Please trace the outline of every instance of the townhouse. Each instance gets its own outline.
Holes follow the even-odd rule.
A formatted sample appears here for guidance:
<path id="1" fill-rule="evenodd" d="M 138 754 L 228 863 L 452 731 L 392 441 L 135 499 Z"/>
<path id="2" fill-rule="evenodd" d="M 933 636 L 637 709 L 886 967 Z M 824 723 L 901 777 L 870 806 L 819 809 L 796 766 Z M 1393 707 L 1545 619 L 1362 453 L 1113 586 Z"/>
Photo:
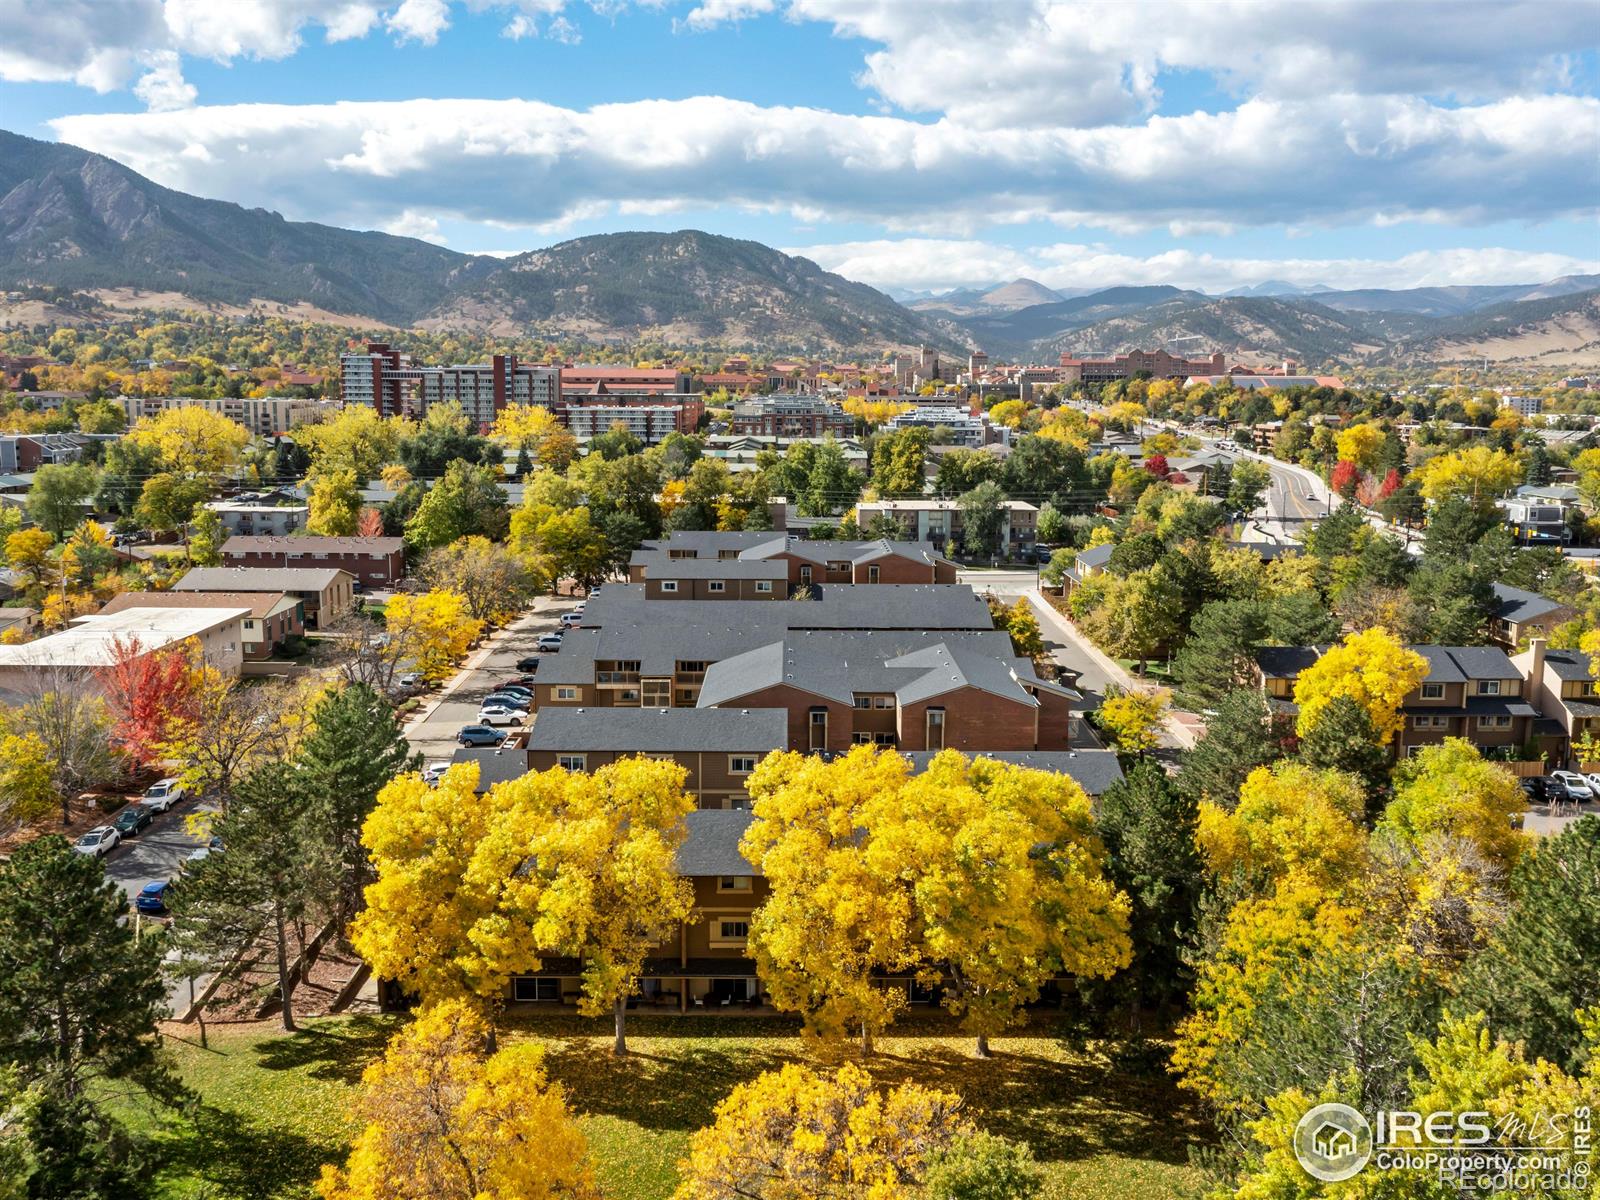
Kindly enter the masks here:
<path id="1" fill-rule="evenodd" d="M 221 549 L 222 563 L 227 567 L 329 569 L 343 571 L 366 586 L 389 586 L 401 580 L 405 573 L 405 541 L 401 537 L 267 536 L 241 536 L 229 537 Z"/>
<path id="2" fill-rule="evenodd" d="M 1598 664 L 1580 650 L 1549 648 L 1544 639 L 1535 638 L 1527 649 L 1513 657 L 1512 661 L 1528 682 L 1527 693 L 1529 699 L 1541 712 L 1541 722 L 1560 739 L 1562 753 L 1551 756 L 1551 765 L 1569 765 L 1568 760 L 1575 757 L 1572 745 L 1586 738 L 1600 739 L 1600 682 L 1596 681 Z"/>
<path id="3" fill-rule="evenodd" d="M 897 523 L 905 540 L 929 542 L 940 553 L 962 546 L 964 532 L 964 519 L 959 502 L 954 499 L 892 499 L 859 503 L 855 510 L 857 524 L 864 528 L 880 517 L 887 517 Z M 1019 554 L 1031 551 L 1036 541 L 1038 507 L 1023 501 L 1007 500 L 1002 502 L 999 541 L 1004 552 Z"/>
<path id="4" fill-rule="evenodd" d="M 1485 753 L 1516 759 L 1528 745 L 1544 753 L 1552 764 L 1565 760 L 1567 734 L 1537 708 L 1526 672 L 1499 647 L 1414 645 L 1407 647 L 1426 659 L 1427 671 L 1419 686 L 1405 697 L 1400 708 L 1405 723 L 1393 742 L 1397 756 L 1408 756 L 1451 737 L 1466 739 Z M 1325 646 L 1265 647 L 1255 656 L 1263 690 L 1271 707 L 1290 714 L 1299 711 L 1292 698 L 1297 677 L 1329 648 Z"/>
<path id="5" fill-rule="evenodd" d="M 301 620 L 306 627 L 322 627 L 350 611 L 354 604 L 353 578 L 346 571 L 329 568 L 225 567 L 191 568 L 172 588 L 178 592 L 281 592 L 293 597 L 301 603 Z"/>
<path id="6" fill-rule="evenodd" d="M 308 518 L 309 508 L 304 504 L 275 504 L 241 498 L 206 502 L 205 507 L 218 515 L 224 529 L 233 535 L 244 536 L 282 537 L 303 528 Z"/>
<path id="7" fill-rule="evenodd" d="M 650 598 L 741 598 L 758 599 L 787 598 L 797 589 L 826 584 L 955 584 L 957 565 L 936 554 L 928 543 L 884 541 L 806 541 L 779 533 L 675 533 L 668 538 L 646 542 L 630 557 L 629 582 L 643 583 Z"/>
<path id="8" fill-rule="evenodd" d="M 281 591 L 273 592 L 128 592 L 117 595 L 101 609 L 102 615 L 118 613 L 133 608 L 244 609 L 241 634 L 243 659 L 247 661 L 267 660 L 289 637 L 304 636 L 304 602 Z"/>
<path id="9" fill-rule="evenodd" d="M 1573 619 L 1576 613 L 1572 607 L 1539 594 L 1496 582 L 1491 586 L 1495 603 L 1490 622 L 1491 635 L 1498 644 L 1509 650 L 1519 649 L 1534 638 L 1549 638 L 1555 627 Z"/>

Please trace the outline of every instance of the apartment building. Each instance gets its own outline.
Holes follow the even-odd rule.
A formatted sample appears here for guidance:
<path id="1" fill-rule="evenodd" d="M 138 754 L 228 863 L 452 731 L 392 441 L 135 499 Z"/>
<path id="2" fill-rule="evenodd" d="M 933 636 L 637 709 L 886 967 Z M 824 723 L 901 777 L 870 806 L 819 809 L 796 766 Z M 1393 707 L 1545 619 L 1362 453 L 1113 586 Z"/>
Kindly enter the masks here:
<path id="1" fill-rule="evenodd" d="M 627 397 L 610 395 L 566 403 L 559 415 L 572 435 L 582 443 L 620 426 L 647 445 L 657 444 L 673 433 L 692 434 L 697 429 L 704 412 L 703 402 L 697 394 L 684 396 L 653 396 Z"/>
<path id="2" fill-rule="evenodd" d="M 671 395 L 693 394 L 693 378 L 689 372 L 671 368 L 638 368 L 608 364 L 577 364 L 560 367 L 560 403 L 564 405 L 587 396 L 600 394 Z"/>
<path id="3" fill-rule="evenodd" d="M 306 627 L 320 627 L 350 611 L 354 603 L 353 578 L 345 571 L 331 568 L 245 567 L 193 567 L 174 586 L 174 592 L 284 592 L 302 603 L 302 619 Z"/>
<path id="4" fill-rule="evenodd" d="M 985 416 L 975 415 L 965 408 L 947 404 L 924 404 L 896 415 L 889 421 L 889 428 L 895 431 L 912 428 L 947 431 L 949 436 L 941 436 L 941 443 L 971 448 L 981 447 L 992 441 L 1009 443 L 1010 431 L 1008 427 L 992 425 Z"/>
<path id="5" fill-rule="evenodd" d="M 569 632 L 559 654 L 545 661 L 535 690 L 540 722 L 555 707 L 583 708 L 601 722 L 608 708 L 782 709 L 788 714 L 787 748 L 805 751 L 840 751 L 864 742 L 910 749 L 1015 750 L 1068 749 L 1071 691 L 1038 676 L 1031 662 L 1014 656 L 1008 634 L 994 629 L 985 603 L 964 585 L 884 585 L 826 587 L 814 601 L 778 600 L 740 605 L 680 599 L 668 610 L 640 585 L 611 585 L 588 603 L 581 628 Z"/>
<path id="6" fill-rule="evenodd" d="M 137 397 L 117 396 L 113 401 L 122 408 L 130 426 L 138 420 L 154 417 L 171 409 L 198 408 L 225 417 L 243 426 L 256 436 L 269 437 L 285 433 L 300 425 L 317 421 L 337 410 L 338 405 L 330 401 L 288 397 L 234 397 L 198 398 L 179 396 Z"/>
<path id="7" fill-rule="evenodd" d="M 1408 756 L 1451 737 L 1465 739 L 1486 752 L 1514 752 L 1532 741 L 1557 762 L 1564 754 L 1565 737 L 1535 705 L 1527 674 L 1499 647 L 1414 645 L 1407 647 L 1427 660 L 1427 672 L 1418 687 L 1404 698 L 1401 708 L 1404 724 L 1394 743 L 1398 756 Z M 1289 713 L 1298 711 L 1292 699 L 1297 677 L 1326 651 L 1326 646 L 1263 648 L 1256 659 L 1264 693 L 1273 708 Z"/>
<path id="8" fill-rule="evenodd" d="M 1572 620 L 1576 613 L 1572 607 L 1539 594 L 1496 582 L 1491 587 L 1496 601 L 1490 624 L 1491 633 L 1495 641 L 1507 650 L 1515 650 L 1537 637 L 1548 640 L 1555 627 Z"/>
<path id="9" fill-rule="evenodd" d="M 308 518 L 309 509 L 307 505 L 278 505 L 240 498 L 207 502 L 204 507 L 218 514 L 224 528 L 232 535 L 281 537 L 303 528 Z"/>
<path id="10" fill-rule="evenodd" d="M 457 402 L 472 422 L 485 432 L 492 425 L 498 412 L 510 405 L 538 405 L 554 410 L 561 396 L 561 367 L 521 362 L 516 355 L 494 355 L 489 363 L 422 366 L 387 343 L 369 342 L 364 351 L 340 355 L 341 395 L 344 404 L 372 406 L 383 416 L 422 417 L 433 404 Z"/>
<path id="11" fill-rule="evenodd" d="M 814 438 L 832 434 L 843 437 L 848 435 L 854 430 L 854 419 L 845 413 L 841 405 L 811 396 L 780 394 L 745 400 L 734 407 L 729 428 L 734 433 L 767 437 Z"/>
<path id="12" fill-rule="evenodd" d="M 186 643 L 196 644 L 207 663 L 225 677 L 237 677 L 241 671 L 243 659 L 242 623 L 251 609 L 241 606 L 196 608 L 140 606 L 78 618 L 64 630 L 20 645 L 0 645 L 0 691 L 16 694 L 28 691 L 31 681 L 56 671 L 91 676 L 110 666 L 131 649 L 147 655 Z"/>
<path id="13" fill-rule="evenodd" d="M 1554 742 L 1549 761 L 1552 766 L 1572 765 L 1572 745 L 1586 736 L 1600 740 L 1600 665 L 1580 650 L 1549 648 L 1543 639 L 1535 638 L 1525 651 L 1513 656 L 1512 662 L 1527 681 L 1527 698 L 1541 713 L 1542 744 Z"/>
<path id="14" fill-rule="evenodd" d="M 794 589 L 829 584 L 956 584 L 957 565 L 936 554 L 929 543 L 887 541 L 808 541 L 781 534 L 737 532 L 689 532 L 645 542 L 630 558 L 629 582 L 645 584 L 649 598 L 714 598 L 787 599 Z"/>
<path id="15" fill-rule="evenodd" d="M 305 635 L 304 608 L 301 599 L 281 592 L 131 592 L 118 594 L 101 609 L 101 615 L 115 614 L 134 608 L 238 609 L 246 610 L 241 622 L 242 654 L 246 661 L 267 660 L 288 637 Z"/>
<path id="16" fill-rule="evenodd" d="M 334 569 L 346 573 L 366 586 L 391 586 L 405 576 L 405 541 L 399 537 L 342 537 L 305 535 L 292 537 L 272 536 L 231 536 L 220 549 L 224 567 Z"/>
<path id="17" fill-rule="evenodd" d="M 940 552 L 961 548 L 964 534 L 963 515 L 958 501 L 951 499 L 916 498 L 883 500 L 858 504 L 855 513 L 858 524 L 864 528 L 882 515 L 893 519 L 899 525 L 903 540 L 929 543 Z M 1031 551 L 1037 539 L 1038 507 L 1023 501 L 1009 500 L 1003 502 L 1000 542 L 1004 552 L 1019 554 Z"/>

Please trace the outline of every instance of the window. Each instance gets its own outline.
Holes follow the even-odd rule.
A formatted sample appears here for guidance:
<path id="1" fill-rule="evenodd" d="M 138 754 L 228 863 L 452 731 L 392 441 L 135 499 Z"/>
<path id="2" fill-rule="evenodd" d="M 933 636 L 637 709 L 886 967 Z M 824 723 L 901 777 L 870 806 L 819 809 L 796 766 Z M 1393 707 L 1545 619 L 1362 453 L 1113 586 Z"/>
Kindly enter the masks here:
<path id="1" fill-rule="evenodd" d="M 1596 683 L 1592 680 L 1586 680 L 1581 683 L 1580 688 L 1580 694 L 1584 696 L 1591 696 L 1595 694 L 1596 690 Z"/>
<path id="2" fill-rule="evenodd" d="M 740 551 L 736 549 L 721 549 L 718 553 L 718 560 L 724 560 L 737 559 L 739 555 Z"/>
<path id="3" fill-rule="evenodd" d="M 1413 719 L 1413 728 L 1418 729 L 1425 729 L 1430 727 L 1431 718 L 1427 716 L 1415 716 Z"/>
<path id="4" fill-rule="evenodd" d="M 516 1002 L 560 1002 L 560 979 L 519 977 L 513 980 L 513 997 Z"/>
<path id="5" fill-rule="evenodd" d="M 752 773 L 756 768 L 758 758 L 754 755 L 732 755 L 729 760 L 731 773 L 739 775 Z"/>
<path id="6" fill-rule="evenodd" d="M 854 707 L 857 709 L 870 709 L 874 700 L 871 696 L 863 694 L 856 694 L 854 697 Z"/>
<path id="7" fill-rule="evenodd" d="M 881 710 L 887 710 L 894 707 L 894 697 L 887 695 L 879 695 L 874 698 L 874 708 Z"/>
<path id="8" fill-rule="evenodd" d="M 1511 721 L 1510 715 L 1483 715 L 1478 717 L 1477 724 L 1479 729 L 1506 729 L 1510 727 Z"/>
<path id="9" fill-rule="evenodd" d="M 719 580 L 712 580 L 708 582 L 708 591 L 711 593 L 721 593 L 725 592 L 725 581 Z"/>
<path id="10" fill-rule="evenodd" d="M 578 697 L 578 689 L 574 686 L 557 686 L 552 689 L 553 699 L 560 701 L 565 701 L 576 700 Z"/>
<path id="11" fill-rule="evenodd" d="M 1442 716 L 1434 716 L 1432 719 L 1432 727 L 1442 729 L 1449 727 L 1449 718 Z"/>
<path id="12" fill-rule="evenodd" d="M 635 688 L 625 688 L 618 691 L 616 701 L 618 705 L 634 706 L 640 704 L 640 690 Z"/>
<path id="13" fill-rule="evenodd" d="M 557 765 L 566 771 L 586 771 L 586 755 L 580 754 L 557 755 Z"/>
<path id="14" fill-rule="evenodd" d="M 833 560 L 826 562 L 827 569 L 831 572 L 848 572 L 850 569 L 850 565 L 847 561 L 837 560 Z"/>
<path id="15" fill-rule="evenodd" d="M 877 584 L 880 580 L 880 568 L 875 565 L 868 566 L 868 583 Z"/>
<path id="16" fill-rule="evenodd" d="M 812 582 L 812 567 L 809 564 L 800 566 L 799 575 L 801 584 L 808 585 Z"/>
<path id="17" fill-rule="evenodd" d="M 873 734 L 866 732 L 853 732 L 852 737 L 852 744 L 859 745 L 872 744 L 873 740 Z"/>
<path id="18" fill-rule="evenodd" d="M 1502 681 L 1498 680 L 1480 680 L 1478 683 L 1478 695 L 1501 695 Z"/>
<path id="19" fill-rule="evenodd" d="M 1421 697 L 1424 699 L 1441 699 L 1444 695 L 1444 685 L 1441 683 L 1423 683 L 1421 686 Z"/>
<path id="20" fill-rule="evenodd" d="M 752 887 L 752 878 L 748 876 L 728 876 L 719 878 L 717 888 L 718 892 L 724 893 L 737 892 L 749 892 Z"/>
<path id="21" fill-rule="evenodd" d="M 756 593 L 772 593 L 772 582 L 767 580 L 756 581 L 755 588 Z"/>
<path id="22" fill-rule="evenodd" d="M 809 732 L 808 748 L 812 750 L 821 750 L 827 748 L 828 714 L 825 708 L 810 709 L 808 722 Z"/>
<path id="23" fill-rule="evenodd" d="M 661 591 L 664 593 L 676 593 L 678 589 L 678 583 L 674 580 L 663 580 L 661 583 Z"/>
<path id="24" fill-rule="evenodd" d="M 725 945 L 744 945 L 748 938 L 748 919 L 717 918 L 713 921 L 710 940 L 712 946 Z"/>
<path id="25" fill-rule="evenodd" d="M 894 733 L 882 732 L 873 734 L 873 741 L 878 745 L 892 747 L 896 744 L 896 739 Z"/>
<path id="26" fill-rule="evenodd" d="M 646 679 L 641 681 L 641 688 L 642 704 L 647 707 L 665 708 L 671 706 L 671 681 L 666 679 Z"/>
<path id="27" fill-rule="evenodd" d="M 945 710 L 941 708 L 929 708 L 926 713 L 926 748 L 930 750 L 941 750 L 945 748 Z"/>
<path id="28" fill-rule="evenodd" d="M 249 619 L 244 621 L 244 628 L 247 630 L 255 630 L 257 626 L 255 620 Z"/>

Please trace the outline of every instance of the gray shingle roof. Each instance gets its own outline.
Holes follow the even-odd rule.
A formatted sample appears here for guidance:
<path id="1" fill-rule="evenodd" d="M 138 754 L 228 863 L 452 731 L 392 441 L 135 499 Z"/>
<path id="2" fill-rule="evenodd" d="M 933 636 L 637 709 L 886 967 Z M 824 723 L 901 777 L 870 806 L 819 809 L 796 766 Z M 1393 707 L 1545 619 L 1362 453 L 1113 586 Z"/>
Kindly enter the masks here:
<path id="1" fill-rule="evenodd" d="M 1097 749 L 1072 751 L 977 751 L 970 757 L 990 759 L 1026 768 L 1048 771 L 1070 776 L 1091 796 L 1101 795 L 1124 776 L 1115 751 Z M 903 751 L 904 756 L 911 760 L 914 774 L 925 770 L 936 752 L 930 751 Z"/>
<path id="2" fill-rule="evenodd" d="M 519 778 L 528 773 L 528 760 L 526 751 L 519 749 L 505 749 L 486 747 L 458 748 L 452 758 L 452 764 L 467 762 L 478 762 L 480 771 L 476 792 L 482 793 L 497 785 Z"/>
<path id="3" fill-rule="evenodd" d="M 701 809 L 690 812 L 687 817 L 687 835 L 677 854 L 677 863 L 680 874 L 690 877 L 755 876 L 762 874 L 739 852 L 739 843 L 754 818 L 748 810 Z"/>
<path id="4" fill-rule="evenodd" d="M 1594 669 L 1589 655 L 1577 650 L 1565 649 L 1551 649 L 1546 652 L 1545 664 L 1562 680 L 1587 680 L 1595 677 Z"/>
<path id="5" fill-rule="evenodd" d="M 664 554 L 636 554 L 630 560 L 630 566 L 644 566 L 647 578 L 653 581 L 680 579 L 757 579 L 780 580 L 788 578 L 787 564 L 782 561 L 730 559 L 670 559 Z"/>
<path id="6" fill-rule="evenodd" d="M 547 706 L 538 712 L 528 739 L 529 750 L 564 752 L 742 752 L 763 753 L 788 746 L 788 712 L 782 709 L 733 709 L 604 707 L 587 709 Z"/>
<path id="7" fill-rule="evenodd" d="M 1503 650 L 1495 647 L 1466 646 L 1462 647 L 1416 644 L 1406 647 L 1422 656 L 1429 665 L 1425 680 L 1431 683 L 1462 683 L 1470 680 L 1519 678 L 1519 673 Z M 1327 650 L 1327 646 L 1308 647 L 1266 647 L 1257 651 L 1256 660 L 1264 675 L 1273 678 L 1293 678 L 1312 664 Z"/>
<path id="8" fill-rule="evenodd" d="M 1265 676 L 1271 678 L 1293 678 L 1315 662 L 1327 648 L 1326 646 L 1310 646 L 1304 647 L 1275 646 L 1258 649 L 1255 660 Z"/>
<path id="9" fill-rule="evenodd" d="M 1115 545 L 1108 543 L 1080 551 L 1076 556 L 1076 560 L 1081 567 L 1089 568 L 1102 567 L 1107 565 L 1115 549 Z"/>
<path id="10" fill-rule="evenodd" d="M 1555 612 L 1565 606 L 1540 594 L 1498 583 L 1490 585 L 1498 603 L 1494 615 L 1499 619 L 1514 623 L 1521 623 Z"/>
<path id="11" fill-rule="evenodd" d="M 179 591 L 219 591 L 242 592 L 291 591 L 321 591 L 332 585 L 339 576 L 350 577 L 347 572 L 334 568 L 250 567 L 196 567 L 188 571 L 173 588 Z"/>

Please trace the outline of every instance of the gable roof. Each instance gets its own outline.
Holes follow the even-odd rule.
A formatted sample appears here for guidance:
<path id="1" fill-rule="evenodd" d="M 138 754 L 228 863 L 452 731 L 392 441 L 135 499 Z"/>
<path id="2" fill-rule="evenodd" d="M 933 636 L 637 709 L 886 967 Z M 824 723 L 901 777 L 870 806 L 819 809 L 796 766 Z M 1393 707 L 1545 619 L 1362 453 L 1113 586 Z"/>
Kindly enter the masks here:
<path id="1" fill-rule="evenodd" d="M 1082 567 L 1103 567 L 1107 565 L 1116 547 L 1112 542 L 1079 551 L 1075 557 L 1078 564 Z"/>
<path id="2" fill-rule="evenodd" d="M 594 709 L 547 706 L 540 710 L 526 742 L 529 751 L 659 753 L 678 752 L 766 752 L 788 746 L 788 711 L 781 709 L 767 709 L 641 708 L 616 706 Z"/>
<path id="3" fill-rule="evenodd" d="M 235 535 L 228 538 L 222 548 L 222 553 L 262 553 L 277 552 L 312 555 L 365 553 L 385 556 L 402 551 L 405 544 L 402 537 L 347 537 L 312 535 L 297 536 Z"/>
<path id="4" fill-rule="evenodd" d="M 1497 602 L 1494 617 L 1512 623 L 1522 623 L 1568 607 L 1561 603 L 1539 594 L 1496 582 L 1491 587 Z"/>
<path id="5" fill-rule="evenodd" d="M 102 614 L 118 613 L 131 608 L 245 608 L 250 619 L 263 619 L 288 598 L 284 592 L 166 592 L 144 591 L 121 593 L 111 599 L 100 610 Z"/>
<path id="6" fill-rule="evenodd" d="M 697 809 L 686 815 L 687 834 L 677 853 L 677 866 L 680 874 L 687 877 L 759 876 L 763 873 L 748 861 L 739 850 L 740 841 L 755 818 L 749 810 Z"/>
<path id="7" fill-rule="evenodd" d="M 261 567 L 196 567 L 188 571 L 174 586 L 175 591 L 233 592 L 238 591 L 322 591 L 336 583 L 339 577 L 352 578 L 348 573 L 335 568 Z"/>
<path id="8" fill-rule="evenodd" d="M 1091 796 L 1100 796 L 1124 776 L 1115 751 L 1103 749 L 1056 751 L 976 751 L 969 756 L 974 759 L 984 758 L 1032 769 L 1048 771 L 1069 776 Z M 938 751 L 899 751 L 911 761 L 913 773 L 923 772 Z"/>

